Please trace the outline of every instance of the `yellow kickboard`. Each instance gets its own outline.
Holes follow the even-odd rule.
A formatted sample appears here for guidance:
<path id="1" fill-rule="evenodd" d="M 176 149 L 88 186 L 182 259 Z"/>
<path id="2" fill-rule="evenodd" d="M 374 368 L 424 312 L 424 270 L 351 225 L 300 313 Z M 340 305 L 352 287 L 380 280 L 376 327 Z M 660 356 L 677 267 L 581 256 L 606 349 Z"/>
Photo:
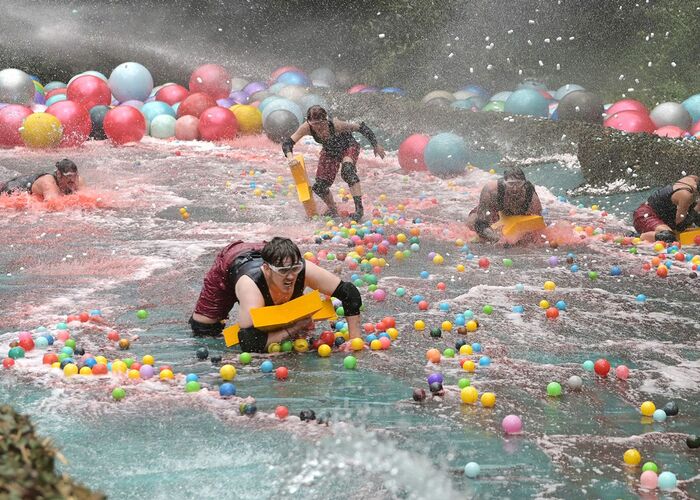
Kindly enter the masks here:
<path id="1" fill-rule="evenodd" d="M 524 216 L 501 216 L 500 220 L 494 225 L 496 225 L 502 228 L 502 234 L 505 236 L 512 236 L 516 234 L 522 234 L 545 229 L 546 225 L 542 216 L 532 215 L 526 215 Z"/>
<path id="2" fill-rule="evenodd" d="M 679 241 L 682 246 L 695 245 L 695 238 L 700 235 L 700 228 L 696 229 L 693 229 L 682 232 L 678 235 Z"/>
<path id="3" fill-rule="evenodd" d="M 239 336 L 238 336 L 240 328 L 238 324 L 233 325 L 228 327 L 223 330 L 223 334 L 226 346 L 230 347 L 239 343 Z"/>
<path id="4" fill-rule="evenodd" d="M 312 217 L 317 214 L 315 201 L 314 200 L 310 188 L 303 155 L 298 154 L 293 157 L 299 163 L 295 166 L 290 168 L 297 190 L 298 198 L 302 203 L 308 217 Z"/>

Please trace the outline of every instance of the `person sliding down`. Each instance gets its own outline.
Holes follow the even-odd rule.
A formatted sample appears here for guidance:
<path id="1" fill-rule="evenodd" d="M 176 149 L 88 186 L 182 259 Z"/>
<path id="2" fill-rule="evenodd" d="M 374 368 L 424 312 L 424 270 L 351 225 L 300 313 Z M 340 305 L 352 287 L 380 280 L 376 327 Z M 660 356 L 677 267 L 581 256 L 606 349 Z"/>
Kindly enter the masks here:
<path id="1" fill-rule="evenodd" d="M 689 175 L 652 193 L 647 200 L 633 212 L 633 224 L 641 239 L 647 241 L 663 241 L 669 243 L 676 241 L 676 231 L 683 231 L 694 225 L 700 226 L 700 197 L 698 193 L 699 187 L 698 183 L 700 178 L 696 175 Z"/>
<path id="2" fill-rule="evenodd" d="M 325 109 L 317 105 L 308 108 L 306 120 L 292 135 L 284 141 L 282 147 L 285 157 L 290 160 L 289 167 L 297 166 L 297 162 L 293 157 L 293 147 L 304 135 L 311 135 L 317 143 L 322 145 L 312 191 L 319 196 L 328 207 L 328 211 L 324 215 L 334 217 L 338 215 L 336 204 L 330 189 L 340 168 L 341 178 L 349 185 L 355 206 L 355 212 L 350 216 L 352 220 L 360 221 L 364 214 L 361 186 L 356 167 L 356 163 L 360 152 L 360 146 L 353 136 L 353 132 L 360 132 L 370 143 L 374 150 L 374 155 L 383 159 L 385 155 L 384 148 L 378 142 L 372 130 L 363 123 L 357 124 L 329 118 Z"/>
<path id="3" fill-rule="evenodd" d="M 46 201 L 55 199 L 61 196 L 70 194 L 77 190 L 84 185 L 81 177 L 79 176 L 77 167 L 75 163 L 68 159 L 63 159 L 55 164 L 55 169 L 54 173 L 40 173 L 17 177 L 10 180 L 4 183 L 0 183 L 0 194 L 7 194 L 9 195 L 22 192 L 26 192 L 39 197 Z"/>
<path id="4" fill-rule="evenodd" d="M 469 214 L 466 225 L 483 239 L 490 242 L 498 241 L 500 237 L 497 232 L 492 229 L 491 225 L 497 222 L 500 218 L 501 214 L 505 216 L 522 215 L 541 215 L 542 209 L 540 201 L 533 184 L 526 180 L 524 172 L 518 167 L 510 167 L 503 173 L 503 178 L 497 181 L 489 181 L 484 187 L 480 195 L 479 204 Z"/>
<path id="5" fill-rule="evenodd" d="M 274 237 L 269 243 L 246 243 L 237 240 L 224 248 L 217 256 L 213 265 L 206 275 L 203 287 L 189 323 L 195 336 L 218 336 L 223 330 L 223 325 L 235 303 L 239 303 L 238 322 L 240 347 L 245 352 L 265 352 L 269 344 L 299 337 L 313 322 L 309 319 L 302 319 L 290 326 L 273 332 L 265 332 L 254 328 L 250 310 L 257 308 L 282 304 L 301 296 L 306 286 L 338 299 L 343 303 L 350 338 L 360 337 L 360 308 L 362 304 L 360 292 L 352 283 L 342 281 L 332 273 L 302 258 L 299 248 L 288 238 Z"/>

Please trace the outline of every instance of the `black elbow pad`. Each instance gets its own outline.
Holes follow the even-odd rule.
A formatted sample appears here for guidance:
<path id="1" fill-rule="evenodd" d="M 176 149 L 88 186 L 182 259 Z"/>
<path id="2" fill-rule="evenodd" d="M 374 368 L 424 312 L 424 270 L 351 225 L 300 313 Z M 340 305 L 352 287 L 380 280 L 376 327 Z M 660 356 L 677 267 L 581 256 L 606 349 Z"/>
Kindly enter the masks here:
<path id="1" fill-rule="evenodd" d="M 345 316 L 356 316 L 360 314 L 360 309 L 362 305 L 362 301 L 360 293 L 356 286 L 350 282 L 341 281 L 332 295 L 338 299 L 341 300 L 345 314 Z"/>
<path id="2" fill-rule="evenodd" d="M 372 130 L 363 122 L 362 121 L 359 127 L 359 132 L 364 136 L 365 136 L 372 146 L 372 147 L 376 147 L 377 146 L 377 142 L 376 137 Z"/>
<path id="3" fill-rule="evenodd" d="M 283 152 L 285 156 L 289 153 L 293 153 L 293 147 L 295 143 L 291 138 L 287 138 L 282 144 L 282 146 Z"/>

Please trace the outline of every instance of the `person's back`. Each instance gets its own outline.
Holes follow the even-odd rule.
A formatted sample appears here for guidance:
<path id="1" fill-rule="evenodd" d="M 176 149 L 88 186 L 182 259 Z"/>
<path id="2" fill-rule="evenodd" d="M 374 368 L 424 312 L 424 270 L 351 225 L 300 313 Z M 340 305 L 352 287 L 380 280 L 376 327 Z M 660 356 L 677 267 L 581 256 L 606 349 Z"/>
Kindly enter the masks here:
<path id="1" fill-rule="evenodd" d="M 52 174 L 44 172 L 42 173 L 30 174 L 16 177 L 4 183 L 0 183 L 0 194 L 4 194 L 11 195 L 23 192 L 31 193 L 35 183 L 40 177 L 49 175 L 50 177 Z"/>
<path id="2" fill-rule="evenodd" d="M 78 169 L 74 162 L 68 159 L 64 159 L 56 163 L 56 168 L 53 174 L 45 172 L 17 177 L 8 181 L 0 186 L 0 194 L 6 194 L 10 195 L 23 192 L 28 192 L 29 194 L 37 196 L 46 201 L 70 194 L 77 190 L 82 184 L 82 180 L 78 173 Z"/>

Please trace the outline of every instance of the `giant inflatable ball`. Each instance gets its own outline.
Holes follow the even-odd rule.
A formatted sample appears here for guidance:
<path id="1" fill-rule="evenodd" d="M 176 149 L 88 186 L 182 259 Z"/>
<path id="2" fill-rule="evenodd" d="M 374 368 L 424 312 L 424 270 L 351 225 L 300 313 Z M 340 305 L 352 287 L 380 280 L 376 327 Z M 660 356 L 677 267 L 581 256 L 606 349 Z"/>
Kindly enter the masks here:
<path id="1" fill-rule="evenodd" d="M 656 128 L 660 128 L 668 125 L 672 125 L 683 129 L 684 130 L 688 130 L 692 124 L 693 120 L 690 114 L 682 104 L 673 102 L 665 102 L 655 107 L 649 115 Z"/>
<path id="2" fill-rule="evenodd" d="M 139 63 L 133 62 L 127 62 L 121 64 L 114 69 L 110 75 L 109 80 L 109 86 L 114 97 L 120 102 L 124 102 L 130 100 L 138 100 L 143 102 L 149 97 L 153 87 L 153 79 L 149 70 Z"/>
<path id="3" fill-rule="evenodd" d="M 441 106 L 448 105 L 456 99 L 453 93 L 442 90 L 436 90 L 430 92 L 424 96 L 421 100 L 422 103 L 428 105 L 436 105 Z"/>
<path id="4" fill-rule="evenodd" d="M 18 69 L 9 68 L 0 71 L 0 103 L 17 104 L 27 105 L 32 103 L 36 91 L 32 78 L 26 73 Z"/>
<path id="5" fill-rule="evenodd" d="M 199 118 L 202 112 L 209 108 L 217 106 L 216 100 L 208 94 L 200 92 L 189 94 L 185 100 L 180 103 L 176 113 L 177 118 L 187 115 L 191 115 Z"/>
<path id="6" fill-rule="evenodd" d="M 90 137 L 96 140 L 103 140 L 107 139 L 104 129 L 103 125 L 104 119 L 107 113 L 111 109 L 107 106 L 95 106 L 91 108 L 89 112 L 92 125 Z"/>
<path id="7" fill-rule="evenodd" d="M 0 109 L 0 146 L 5 147 L 9 147 L 20 146 L 24 144 L 20 132 L 24 120 L 32 114 L 32 110 L 25 106 L 16 104 L 11 104 Z"/>
<path id="8" fill-rule="evenodd" d="M 512 93 L 505 102 L 504 109 L 505 113 L 517 115 L 526 115 L 540 117 L 549 117 L 549 111 L 548 100 L 537 90 L 530 88 L 522 88 Z"/>
<path id="9" fill-rule="evenodd" d="M 559 103 L 556 112 L 559 120 L 570 121 L 577 121 L 600 125 L 602 125 L 604 108 L 602 99 L 593 93 L 585 90 L 578 90 L 567 93 Z"/>
<path id="10" fill-rule="evenodd" d="M 450 133 L 441 133 L 431 138 L 424 150 L 424 157 L 425 163 L 429 171 L 434 175 L 440 177 L 452 177 L 463 173 L 469 160 L 469 154 L 464 139 L 456 134 Z"/>
<path id="11" fill-rule="evenodd" d="M 558 89 L 553 95 L 553 98 L 560 101 L 567 95 L 572 92 L 586 90 L 582 86 L 575 84 L 566 84 Z"/>
<path id="12" fill-rule="evenodd" d="M 326 67 L 321 67 L 311 72 L 310 77 L 313 86 L 318 87 L 334 87 L 336 79 L 334 72 L 330 69 Z"/>
<path id="13" fill-rule="evenodd" d="M 649 112 L 646 106 L 641 102 L 634 99 L 623 99 L 616 102 L 610 107 L 605 111 L 606 115 L 610 117 L 616 113 L 623 111 L 638 111 L 648 115 Z"/>
<path id="14" fill-rule="evenodd" d="M 419 134 L 413 134 L 405 139 L 401 144 L 398 151 L 398 160 L 400 165 L 403 170 L 408 172 L 417 171 L 426 171 L 427 167 L 425 163 L 424 154 L 426 148 L 430 140 L 429 135 Z"/>
<path id="15" fill-rule="evenodd" d="M 238 123 L 238 132 L 243 135 L 257 134 L 261 132 L 263 123 L 261 111 L 256 107 L 249 105 L 235 105 L 230 108 L 234 114 Z"/>
<path id="16" fill-rule="evenodd" d="M 648 115 L 642 111 L 626 110 L 614 114 L 606 119 L 603 126 L 630 133 L 646 133 L 651 134 L 656 128 Z"/>
<path id="17" fill-rule="evenodd" d="M 122 105 L 108 111 L 104 118 L 103 125 L 105 133 L 110 140 L 115 144 L 119 145 L 131 142 L 137 142 L 141 140 L 145 134 L 146 130 L 146 121 L 144 115 L 137 109 L 131 106 Z"/>
<path id="18" fill-rule="evenodd" d="M 181 102 L 188 97 L 189 93 L 188 89 L 178 84 L 170 83 L 162 86 L 156 94 L 155 99 L 166 103 L 171 106 L 178 102 Z"/>
<path id="19" fill-rule="evenodd" d="M 200 137 L 204 140 L 210 141 L 221 140 L 229 140 L 235 138 L 238 128 L 238 124 L 235 115 L 230 109 L 216 106 L 203 111 L 199 117 L 199 122 L 198 126 Z"/>
<path id="20" fill-rule="evenodd" d="M 214 100 L 228 97 L 231 91 L 231 77 L 227 70 L 221 66 L 216 64 L 206 64 L 197 68 L 192 74 L 189 81 L 189 92 L 196 93 L 200 92 L 210 95 Z"/>
<path id="21" fill-rule="evenodd" d="M 76 102 L 65 100 L 51 105 L 46 110 L 46 112 L 58 118 L 61 123 L 63 132 L 61 141 L 59 145 L 63 147 L 71 147 L 78 146 L 85 142 L 89 137 L 92 130 L 92 122 L 88 111 L 81 105 Z"/>
<path id="22" fill-rule="evenodd" d="M 293 114 L 296 118 L 297 126 L 304 121 L 305 115 L 297 104 L 289 99 L 279 98 L 268 103 L 262 111 L 263 126 L 266 131 L 268 127 L 265 124 L 268 116 L 272 113 L 279 110 L 284 110 Z"/>
<path id="23" fill-rule="evenodd" d="M 68 86 L 66 94 L 68 100 L 76 102 L 82 105 L 88 111 L 95 106 L 100 105 L 110 105 L 112 96 L 110 88 L 104 80 L 92 75 L 84 75 L 72 81 Z"/>
<path id="24" fill-rule="evenodd" d="M 692 119 L 693 123 L 700 121 L 700 94 L 695 94 L 687 99 L 681 103 L 683 107 L 687 110 L 690 115 Z"/>
<path id="25" fill-rule="evenodd" d="M 274 142 L 280 143 L 293 134 L 299 126 L 300 122 L 294 113 L 286 109 L 277 109 L 263 116 L 263 128 L 267 136 Z"/>
<path id="26" fill-rule="evenodd" d="M 48 113 L 42 112 L 34 113 L 26 118 L 20 131 L 21 137 L 26 146 L 33 148 L 48 148 L 57 146 L 60 142 L 62 135 L 62 128 L 60 120 L 56 117 Z"/>

